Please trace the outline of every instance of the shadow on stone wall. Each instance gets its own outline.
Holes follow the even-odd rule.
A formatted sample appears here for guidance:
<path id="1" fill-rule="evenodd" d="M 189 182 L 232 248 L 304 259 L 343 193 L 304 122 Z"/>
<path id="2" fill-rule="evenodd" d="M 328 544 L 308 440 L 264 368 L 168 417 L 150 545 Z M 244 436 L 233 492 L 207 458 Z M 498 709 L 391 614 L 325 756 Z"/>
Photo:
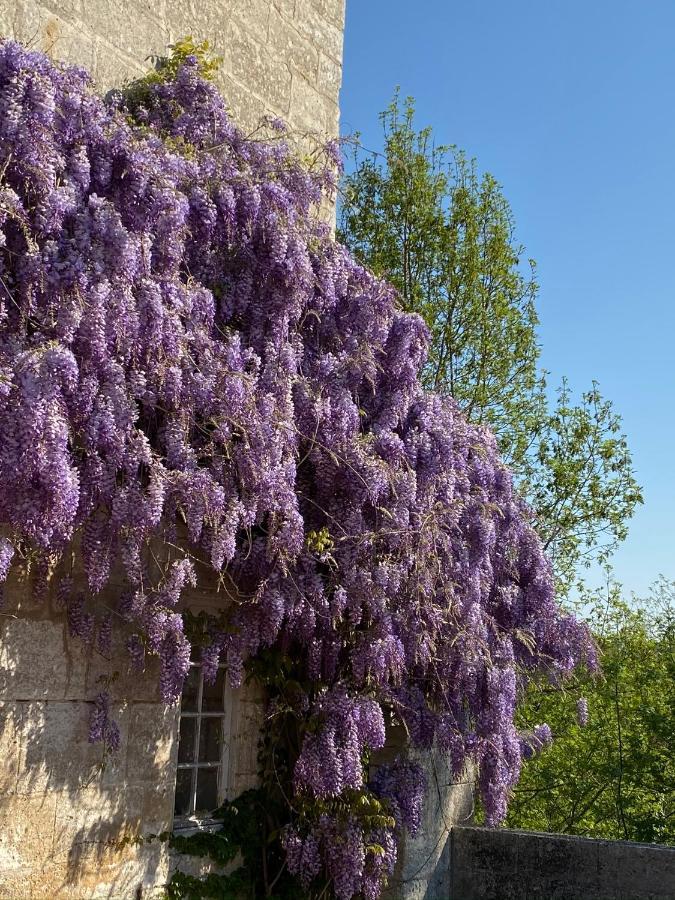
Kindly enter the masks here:
<path id="1" fill-rule="evenodd" d="M 158 701 L 156 667 L 152 665 L 142 676 L 132 674 L 119 639 L 109 659 L 68 636 L 64 614 L 55 610 L 53 596 L 39 603 L 31 596 L 30 585 L 12 574 L 0 614 L 0 896 L 7 898 L 48 897 L 132 897 L 167 880 L 168 849 L 158 841 L 140 844 L 137 839 L 171 829 L 175 770 L 176 711 Z M 120 752 L 105 755 L 101 746 L 88 743 L 89 720 L 95 696 L 117 672 L 112 686 L 113 714 L 121 729 Z M 119 585 L 111 584 L 100 600 L 112 602 Z"/>

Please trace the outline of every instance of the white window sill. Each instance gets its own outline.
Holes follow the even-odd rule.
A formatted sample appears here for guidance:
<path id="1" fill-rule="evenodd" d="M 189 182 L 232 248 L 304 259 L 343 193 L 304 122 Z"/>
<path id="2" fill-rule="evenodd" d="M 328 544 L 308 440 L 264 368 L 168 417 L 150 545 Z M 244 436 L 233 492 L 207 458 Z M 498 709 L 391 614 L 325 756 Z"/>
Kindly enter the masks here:
<path id="1" fill-rule="evenodd" d="M 188 817 L 174 820 L 173 827 L 173 833 L 179 836 L 188 837 L 201 832 L 214 832 L 218 830 L 222 827 L 222 820 L 210 818 L 199 819 L 195 817 Z"/>

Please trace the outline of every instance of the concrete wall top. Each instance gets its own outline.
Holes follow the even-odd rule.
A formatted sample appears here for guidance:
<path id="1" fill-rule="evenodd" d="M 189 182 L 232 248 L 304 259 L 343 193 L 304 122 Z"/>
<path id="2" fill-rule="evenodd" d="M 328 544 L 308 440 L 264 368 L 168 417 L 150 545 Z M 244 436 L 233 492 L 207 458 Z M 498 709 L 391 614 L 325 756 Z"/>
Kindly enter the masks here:
<path id="1" fill-rule="evenodd" d="M 451 900 L 675 900 L 675 847 L 617 841 L 594 840 L 575 836 L 471 827 L 454 827 L 451 836 Z"/>

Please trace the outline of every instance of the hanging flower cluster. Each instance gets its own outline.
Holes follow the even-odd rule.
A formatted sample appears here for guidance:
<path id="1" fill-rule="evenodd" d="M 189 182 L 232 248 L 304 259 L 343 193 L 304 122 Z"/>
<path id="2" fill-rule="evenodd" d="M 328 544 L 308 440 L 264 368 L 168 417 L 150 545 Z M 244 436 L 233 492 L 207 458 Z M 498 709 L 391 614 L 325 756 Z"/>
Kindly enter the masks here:
<path id="1" fill-rule="evenodd" d="M 363 784 L 362 756 L 384 743 L 383 707 L 405 724 L 415 746 L 448 752 L 456 771 L 475 758 L 489 823 L 501 820 L 525 751 L 513 721 L 519 677 L 540 668 L 557 678 L 594 654 L 586 630 L 555 606 L 551 569 L 489 431 L 468 425 L 450 400 L 423 392 L 418 377 L 429 338 L 420 318 L 401 312 L 393 289 L 356 263 L 312 213 L 333 181 L 334 159 L 310 172 L 297 161 L 281 136 L 269 141 L 247 139 L 233 126 L 214 87 L 201 77 L 197 58 L 188 56 L 172 80 L 150 79 L 142 90 L 102 102 L 81 69 L 59 67 L 37 52 L 0 42 L 0 484 L 0 581 L 18 558 L 32 557 L 39 577 L 62 571 L 67 549 L 79 541 L 87 589 L 75 592 L 66 572 L 58 591 L 72 632 L 109 648 L 111 620 L 97 618 L 95 601 L 115 570 L 126 582 L 114 620 L 123 626 L 132 663 L 141 669 L 148 654 L 160 657 L 160 694 L 169 703 L 179 696 L 192 652 L 181 614 L 181 597 L 209 567 L 229 586 L 221 626 L 203 652 L 208 675 L 223 658 L 236 685 L 246 660 L 270 645 L 292 654 L 319 688 L 310 713 L 318 724 L 306 734 L 294 772 L 298 794 L 336 797 Z M 287 834 L 289 866 L 309 881 L 323 865 L 341 898 L 375 895 L 396 854 L 390 833 L 379 836 L 384 856 L 367 852 L 369 837 L 357 823 L 323 817 L 312 834 Z M 412 828 L 418 821 L 422 773 L 400 769 L 381 775 L 380 791 Z M 114 744 L 105 698 L 98 698 L 92 737 Z M 166 564 L 157 570 L 154 548 L 167 547 Z"/>
<path id="2" fill-rule="evenodd" d="M 361 895 L 367 900 L 377 900 L 381 893 L 383 882 L 393 873 L 397 856 L 395 838 L 391 829 L 373 829 L 365 832 L 356 819 L 347 817 L 341 821 L 326 814 L 320 816 L 315 828 L 303 839 L 294 829 L 287 829 L 283 839 L 289 871 L 298 877 L 304 887 L 309 888 L 312 880 L 323 870 L 332 884 L 336 898 L 348 898 Z M 377 852 L 368 851 L 368 847 L 377 847 Z"/>

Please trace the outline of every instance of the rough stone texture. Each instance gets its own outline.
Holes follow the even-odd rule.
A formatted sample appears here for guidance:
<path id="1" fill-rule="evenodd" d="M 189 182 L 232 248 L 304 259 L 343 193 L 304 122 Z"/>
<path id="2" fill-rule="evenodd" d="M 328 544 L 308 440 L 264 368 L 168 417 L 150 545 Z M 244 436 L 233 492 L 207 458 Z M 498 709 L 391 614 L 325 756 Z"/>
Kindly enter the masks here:
<path id="1" fill-rule="evenodd" d="M 675 848 L 618 841 L 605 841 L 530 832 L 457 827 L 451 833 L 451 893 L 428 893 L 427 900 L 449 897 L 453 900 L 675 900 Z"/>
<path id="2" fill-rule="evenodd" d="M 283 117 L 300 141 L 337 137 L 338 127 L 345 0 L 154 0 L 0 0 L 0 32 L 43 50 L 58 59 L 83 65 L 91 72 L 102 91 L 141 74 L 147 69 L 149 56 L 165 54 L 167 45 L 189 33 L 197 40 L 207 39 L 224 61 L 219 76 L 220 87 L 237 121 L 245 128 L 254 129 L 263 113 Z"/>
<path id="3" fill-rule="evenodd" d="M 10 579 L 0 629 L 0 898 L 122 898 L 158 896 L 176 861 L 159 840 L 140 845 L 136 839 L 172 829 L 177 747 L 177 708 L 166 708 L 157 697 L 157 669 L 151 665 L 142 677 L 130 673 L 121 647 L 107 660 L 68 638 L 62 615 L 54 611 L 52 601 L 39 606 L 30 598 L 30 584 Z M 227 795 L 233 797 L 255 784 L 257 739 L 264 710 L 261 695 L 247 688 L 235 691 L 228 688 L 231 731 L 225 757 L 227 765 Z M 90 710 L 103 678 L 114 676 L 112 692 L 117 701 L 113 712 L 121 730 L 121 751 L 105 760 L 100 747 L 87 743 Z M 215 605 L 214 593 L 194 601 L 197 609 Z"/>
<path id="4" fill-rule="evenodd" d="M 142 679 L 128 672 L 119 646 L 109 661 L 85 652 L 79 643 L 68 640 L 61 615 L 31 600 L 30 585 L 13 584 L 0 623 L 0 898 L 145 898 L 160 894 L 176 860 L 158 840 L 140 845 L 135 839 L 171 828 L 177 752 L 177 710 L 164 708 L 156 694 L 157 672 L 151 667 Z M 0 35 L 14 37 L 61 60 L 86 66 L 102 91 L 144 73 L 150 56 L 163 54 L 170 43 L 187 34 L 209 40 L 223 60 L 218 83 L 237 123 L 253 131 L 264 113 L 284 118 L 300 146 L 337 136 L 345 0 L 0 0 Z M 438 753 L 420 754 L 431 787 L 419 835 L 404 840 L 389 896 L 393 900 L 663 900 L 675 898 L 675 849 L 453 826 L 470 820 L 473 810 L 473 781 L 469 774 L 457 782 Z M 255 783 L 257 738 L 263 715 L 262 698 L 248 690 L 230 691 L 231 730 L 227 754 L 227 794 L 233 797 Z M 90 708 L 102 680 L 115 674 L 116 717 L 121 729 L 122 750 L 103 765 L 101 750 L 86 743 Z M 191 599 L 193 608 L 211 608 L 219 598 L 209 591 Z M 392 757 L 400 748 L 402 735 L 393 733 L 378 763 Z M 195 875 L 205 870 L 202 860 L 180 860 Z"/>
<path id="5" fill-rule="evenodd" d="M 399 863 L 387 895 L 392 900 L 427 900 L 450 897 L 450 830 L 456 823 L 470 823 L 473 812 L 474 783 L 468 772 L 460 779 L 455 778 L 447 762 L 440 753 L 432 752 L 419 757 L 426 769 L 429 787 L 422 822 L 418 833 L 413 837 L 405 835 L 399 849 Z"/>
<path id="6" fill-rule="evenodd" d="M 446 756 L 434 750 L 417 752 L 413 758 L 423 767 L 427 778 L 428 789 L 422 822 L 415 837 L 404 833 L 399 846 L 396 869 L 385 895 L 388 900 L 432 900 L 449 897 L 450 881 L 450 830 L 456 824 L 470 824 L 474 808 L 474 780 L 471 768 L 459 778 L 453 775 Z M 372 757 L 370 776 L 381 765 L 392 761 L 406 744 L 406 734 L 401 727 L 388 727 L 387 740 L 384 749 Z"/>

